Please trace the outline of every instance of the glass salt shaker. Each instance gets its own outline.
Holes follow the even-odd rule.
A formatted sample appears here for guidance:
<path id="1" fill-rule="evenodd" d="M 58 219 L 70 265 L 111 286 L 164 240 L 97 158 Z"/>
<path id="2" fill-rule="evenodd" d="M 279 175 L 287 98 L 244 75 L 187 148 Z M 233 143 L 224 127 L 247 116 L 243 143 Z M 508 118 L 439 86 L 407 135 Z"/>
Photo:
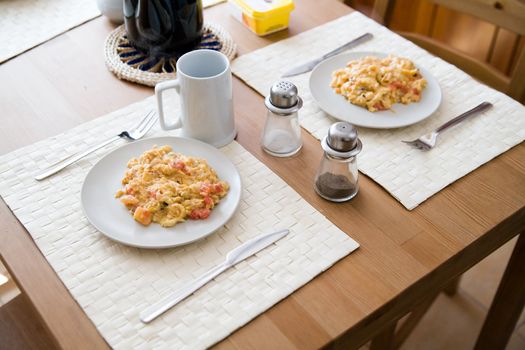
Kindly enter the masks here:
<path id="1" fill-rule="evenodd" d="M 266 121 L 261 141 L 263 150 L 274 156 L 281 157 L 287 157 L 295 154 L 302 148 L 301 132 L 298 117 L 298 110 L 302 107 L 303 101 L 298 95 L 297 87 L 293 83 L 286 81 L 279 81 L 270 88 L 270 93 L 265 100 L 265 105 L 268 109 Z"/>
<path id="2" fill-rule="evenodd" d="M 358 193 L 358 170 L 356 156 L 362 149 L 362 144 L 358 137 L 356 128 L 351 124 L 347 122 L 338 122 L 331 125 L 327 136 L 323 139 L 321 143 L 324 153 L 319 170 L 316 176 L 314 187 L 316 191 L 322 198 L 335 202 L 343 202 L 351 199 Z"/>

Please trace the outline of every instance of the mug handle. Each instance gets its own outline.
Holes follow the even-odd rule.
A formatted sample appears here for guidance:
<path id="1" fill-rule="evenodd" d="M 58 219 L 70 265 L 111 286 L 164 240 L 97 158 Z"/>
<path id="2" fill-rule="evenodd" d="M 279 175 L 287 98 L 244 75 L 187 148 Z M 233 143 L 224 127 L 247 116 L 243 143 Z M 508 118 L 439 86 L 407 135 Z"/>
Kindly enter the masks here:
<path id="1" fill-rule="evenodd" d="M 166 89 L 174 88 L 180 94 L 180 83 L 178 79 L 173 80 L 161 82 L 155 85 L 155 93 L 157 102 L 157 106 L 159 117 L 160 124 L 163 130 L 178 129 L 182 127 L 182 122 L 180 117 L 172 124 L 167 124 L 165 118 L 163 108 L 162 94 Z"/>

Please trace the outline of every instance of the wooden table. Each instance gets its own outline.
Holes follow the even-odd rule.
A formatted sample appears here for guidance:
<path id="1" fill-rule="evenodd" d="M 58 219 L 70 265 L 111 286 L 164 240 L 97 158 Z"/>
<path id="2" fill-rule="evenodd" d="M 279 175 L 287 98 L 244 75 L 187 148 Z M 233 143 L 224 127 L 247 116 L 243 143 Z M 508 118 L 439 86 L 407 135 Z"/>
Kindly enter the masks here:
<path id="1" fill-rule="evenodd" d="M 250 152 L 267 165 L 331 221 L 361 244 L 361 248 L 217 345 L 217 349 L 282 348 L 357 347 L 378 334 L 376 345 L 389 337 L 395 321 L 435 294 L 458 276 L 516 235 L 525 227 L 525 146 L 521 144 L 449 186 L 412 211 L 408 211 L 372 180 L 363 175 L 359 196 L 344 204 L 332 204 L 315 195 L 312 184 L 322 152 L 318 141 L 303 130 L 304 148 L 296 158 L 278 159 L 262 153 L 259 138 L 265 117 L 263 98 L 238 79 L 234 79 L 235 113 L 239 142 Z M 113 27 L 105 18 L 98 18 L 64 34 L 0 66 L 0 87 L 2 122 L 0 130 L 0 155 L 48 137 L 151 95 L 152 89 L 117 80 L 105 67 L 103 60 L 103 41 Z M 109 347 L 43 257 L 24 228 L 2 201 L 0 205 L 0 253 L 4 263 L 58 345 L 63 348 L 88 349 Z M 301 0 L 296 2 L 289 30 L 264 38 L 256 37 L 231 17 L 226 4 L 205 10 L 205 19 L 223 25 L 235 39 L 240 55 L 347 14 L 352 10 L 336 1 Z M 480 339 L 479 348 L 503 348 L 525 302 L 525 285 L 522 281 L 525 263 L 525 237 L 521 235 Z"/>

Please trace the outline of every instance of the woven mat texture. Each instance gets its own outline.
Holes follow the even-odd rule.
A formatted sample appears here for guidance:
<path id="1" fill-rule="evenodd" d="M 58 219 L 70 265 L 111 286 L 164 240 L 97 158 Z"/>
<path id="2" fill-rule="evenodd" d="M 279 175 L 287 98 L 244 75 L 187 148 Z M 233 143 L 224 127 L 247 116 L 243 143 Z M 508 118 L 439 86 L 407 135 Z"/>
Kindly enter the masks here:
<path id="1" fill-rule="evenodd" d="M 97 7 L 96 0 L 1 0 L 0 5 L 0 63 L 29 49 L 101 14 Z"/>
<path id="2" fill-rule="evenodd" d="M 367 31 L 375 35 L 372 40 L 356 47 L 352 51 L 372 51 L 390 53 L 410 58 L 419 65 L 428 69 L 439 82 L 443 96 L 442 104 L 436 113 L 426 120 L 411 126 L 399 129 L 381 130 L 358 128 L 359 136 L 363 142 L 363 151 L 358 157 L 359 169 L 382 186 L 408 209 L 412 209 L 442 189 L 525 139 L 525 107 L 507 96 L 476 81 L 464 72 L 429 53 L 359 13 L 355 12 L 319 27 L 237 58 L 232 65 L 232 72 L 263 95 L 268 94 L 270 88 L 287 69 L 320 56 Z M 338 121 L 321 111 L 313 99 L 308 88 L 310 72 L 287 79 L 296 84 L 305 106 L 299 111 L 301 125 L 318 139 L 322 139 L 332 123 Z M 447 121 L 478 104 L 487 100 L 495 105 L 492 109 L 441 135 L 436 148 L 429 152 L 423 152 L 402 143 L 401 140 L 412 140 L 432 130 Z"/>
<path id="3" fill-rule="evenodd" d="M 96 0 L 0 0 L 0 63 L 5 61 L 54 37 L 72 28 L 100 15 Z M 208 7 L 226 1 L 224 0 L 203 0 L 203 7 Z"/>
<path id="4" fill-rule="evenodd" d="M 222 339 L 285 297 L 358 247 L 357 243 L 331 223 L 280 178 L 235 141 L 221 149 L 235 164 L 241 175 L 243 191 L 239 210 L 228 223 L 214 234 L 196 243 L 174 249 L 148 250 L 129 247 L 111 241 L 91 226 L 83 214 L 80 202 L 81 185 L 89 169 L 105 154 L 117 145 L 107 146 L 47 180 L 37 182 L 32 178 L 38 170 L 66 155 L 108 138 L 133 125 L 155 106 L 154 96 L 89 122 L 64 133 L 20 149 L 0 157 L 0 194 L 31 235 L 39 248 L 63 282 L 109 344 L 115 348 L 195 349 L 207 347 Z M 226 253 L 243 242 L 259 234 L 286 227 L 291 231 L 288 236 L 222 274 L 177 306 L 146 326 L 139 321 L 139 312 L 224 260 Z M 178 107 L 174 93 L 168 105 L 167 113 L 175 113 Z M 165 132 L 154 129 L 148 136 L 165 136 Z"/>

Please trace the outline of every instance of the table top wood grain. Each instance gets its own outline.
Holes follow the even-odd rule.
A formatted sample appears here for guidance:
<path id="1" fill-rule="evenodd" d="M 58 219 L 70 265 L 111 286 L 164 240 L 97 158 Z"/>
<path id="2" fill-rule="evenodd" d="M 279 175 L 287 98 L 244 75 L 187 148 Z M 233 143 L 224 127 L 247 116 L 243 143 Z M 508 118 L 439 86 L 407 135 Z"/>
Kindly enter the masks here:
<path id="1" fill-rule="evenodd" d="M 525 225 L 525 146 L 520 144 L 447 187 L 412 211 L 408 211 L 377 184 L 365 176 L 361 176 L 361 187 L 357 198 L 343 204 L 330 203 L 317 196 L 313 188 L 313 181 L 322 153 L 319 141 L 302 130 L 304 145 L 298 156 L 286 159 L 274 158 L 261 151 L 259 141 L 266 113 L 262 96 L 234 77 L 235 120 L 239 131 L 238 142 L 281 177 L 305 199 L 336 225 L 361 244 L 359 249 L 218 344 L 215 348 L 260 348 L 303 349 L 327 346 L 356 347 L 380 332 L 382 328 L 409 312 L 416 305 L 520 232 Z M 0 155 L 60 133 L 82 123 L 152 95 L 153 89 L 118 80 L 105 68 L 103 54 L 103 41 L 114 26 L 104 18 L 97 18 L 15 58 L 0 65 L 0 98 L 1 104 Z M 22 291 L 33 305 L 58 346 L 65 348 L 88 349 L 109 347 L 94 326 L 68 292 L 41 254 L 29 235 L 2 200 L 0 204 L 0 256 Z M 289 29 L 264 38 L 256 37 L 230 15 L 227 3 L 205 10 L 205 20 L 220 24 L 228 30 L 237 44 L 240 55 L 309 29 L 351 12 L 350 8 L 336 1 L 303 0 L 296 2 Z"/>

